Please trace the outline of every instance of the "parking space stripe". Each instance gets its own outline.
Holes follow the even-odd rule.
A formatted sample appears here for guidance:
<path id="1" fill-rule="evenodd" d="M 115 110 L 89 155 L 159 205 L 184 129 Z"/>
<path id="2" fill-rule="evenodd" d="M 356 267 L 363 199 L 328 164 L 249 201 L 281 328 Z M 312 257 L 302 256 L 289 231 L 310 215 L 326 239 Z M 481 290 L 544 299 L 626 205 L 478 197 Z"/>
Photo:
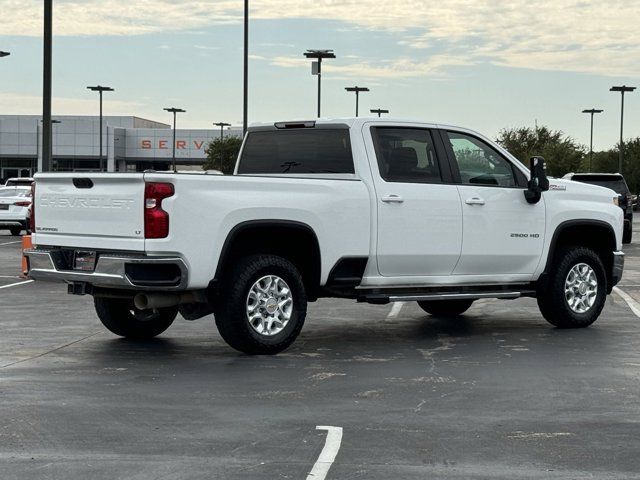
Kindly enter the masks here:
<path id="1" fill-rule="evenodd" d="M 338 453 L 341 443 L 343 430 L 341 427 L 329 426 L 317 426 L 316 430 L 327 430 L 327 435 L 324 447 L 318 459 L 305 480 L 324 480 Z"/>
<path id="2" fill-rule="evenodd" d="M 0 246 L 6 245 L 17 244 L 22 242 L 20 241 L 11 241 L 13 242 L 0 243 Z"/>
<path id="3" fill-rule="evenodd" d="M 404 302 L 394 302 L 392 307 L 391 310 L 387 316 L 387 320 L 389 320 L 398 316 L 404 304 Z"/>
<path id="4" fill-rule="evenodd" d="M 0 286 L 0 289 L 4 289 L 18 286 L 28 284 L 34 282 L 34 280 L 28 280 L 26 281 L 20 282 L 8 285 L 2 286 Z"/>
<path id="5" fill-rule="evenodd" d="M 634 314 L 638 317 L 640 317 L 640 304 L 635 300 L 628 294 L 619 288 L 617 287 L 613 287 L 613 291 L 621 297 L 627 304 Z"/>

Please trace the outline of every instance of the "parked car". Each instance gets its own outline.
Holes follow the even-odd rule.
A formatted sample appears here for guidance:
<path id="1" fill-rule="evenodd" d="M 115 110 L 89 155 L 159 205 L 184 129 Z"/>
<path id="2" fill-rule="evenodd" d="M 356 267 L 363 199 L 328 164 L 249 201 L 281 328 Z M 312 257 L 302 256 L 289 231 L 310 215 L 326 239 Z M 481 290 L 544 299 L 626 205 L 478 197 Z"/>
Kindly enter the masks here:
<path id="1" fill-rule="evenodd" d="M 6 187 L 13 186 L 30 186 L 34 182 L 34 178 L 28 177 L 22 177 L 18 178 L 10 178 L 6 181 L 4 186 Z"/>
<path id="2" fill-rule="evenodd" d="M 623 243 L 628 244 L 632 242 L 633 222 L 633 198 L 624 178 L 620 173 L 569 173 L 562 178 L 575 181 L 609 188 L 618 194 L 618 204 L 624 213 L 624 222 Z"/>
<path id="3" fill-rule="evenodd" d="M 0 187 L 0 229 L 9 229 L 12 235 L 17 236 L 23 231 L 27 229 L 27 213 L 31 204 L 31 187 Z"/>
<path id="4" fill-rule="evenodd" d="M 636 211 L 638 208 L 638 195 L 636 194 L 632 194 L 631 197 L 631 201 L 633 210 Z"/>
<path id="5" fill-rule="evenodd" d="M 164 173 L 45 173 L 36 175 L 33 248 L 27 251 L 31 279 L 67 282 L 70 294 L 93 295 L 97 315 L 109 331 L 125 337 L 148 338 L 166 331 L 179 313 L 191 321 L 214 312 L 220 334 L 232 347 L 250 354 L 274 354 L 288 347 L 300 333 L 307 313 L 307 302 L 323 297 L 337 297 L 377 304 L 414 300 L 431 315 L 454 316 L 464 313 L 476 299 L 536 297 L 543 316 L 552 324 L 562 328 L 587 327 L 599 317 L 608 295 L 621 278 L 624 261 L 621 244 L 624 217 L 615 194 L 606 188 L 545 177 L 544 159 L 533 157 L 530 170 L 488 138 L 465 128 L 386 119 L 354 118 L 256 125 L 248 130 L 233 176 Z"/>

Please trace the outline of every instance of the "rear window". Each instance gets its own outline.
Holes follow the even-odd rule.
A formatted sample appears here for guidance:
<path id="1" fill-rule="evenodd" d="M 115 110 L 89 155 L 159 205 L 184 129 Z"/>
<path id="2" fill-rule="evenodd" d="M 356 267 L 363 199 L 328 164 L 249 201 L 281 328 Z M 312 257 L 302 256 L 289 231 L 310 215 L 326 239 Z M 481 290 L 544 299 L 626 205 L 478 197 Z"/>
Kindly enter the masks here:
<path id="1" fill-rule="evenodd" d="M 22 188 L 16 187 L 18 188 L 0 188 L 0 197 L 26 197 L 31 195 L 31 192 L 30 188 Z"/>
<path id="2" fill-rule="evenodd" d="M 629 192 L 627 185 L 623 178 L 619 176 L 586 176 L 574 175 L 572 180 L 604 187 L 614 190 L 617 194 L 625 194 Z"/>
<path id="3" fill-rule="evenodd" d="M 248 134 L 239 163 L 238 174 L 286 174 L 329 173 L 354 173 L 354 167 L 348 129 L 297 129 L 295 130 L 256 131 Z"/>

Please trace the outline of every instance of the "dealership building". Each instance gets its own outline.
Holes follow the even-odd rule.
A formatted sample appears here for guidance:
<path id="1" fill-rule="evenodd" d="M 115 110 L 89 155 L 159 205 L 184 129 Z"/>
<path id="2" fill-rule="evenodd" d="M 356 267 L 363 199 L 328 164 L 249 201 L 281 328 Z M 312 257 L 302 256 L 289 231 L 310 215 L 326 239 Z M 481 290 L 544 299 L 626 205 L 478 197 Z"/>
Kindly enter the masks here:
<path id="1" fill-rule="evenodd" d="M 107 170 L 111 172 L 136 172 L 150 169 L 167 170 L 171 164 L 173 135 L 170 125 L 133 116 L 104 116 L 103 121 L 103 157 L 106 161 Z M 99 144 L 100 121 L 98 116 L 54 116 L 52 124 L 52 170 L 57 171 L 100 171 Z M 27 177 L 42 169 L 42 117 L 35 115 L 0 115 L 0 178 Z M 220 129 L 176 129 L 176 164 L 180 170 L 200 170 L 206 156 L 205 151 L 209 142 L 220 137 Z M 242 127 L 229 127 L 223 131 L 224 136 L 242 136 Z"/>

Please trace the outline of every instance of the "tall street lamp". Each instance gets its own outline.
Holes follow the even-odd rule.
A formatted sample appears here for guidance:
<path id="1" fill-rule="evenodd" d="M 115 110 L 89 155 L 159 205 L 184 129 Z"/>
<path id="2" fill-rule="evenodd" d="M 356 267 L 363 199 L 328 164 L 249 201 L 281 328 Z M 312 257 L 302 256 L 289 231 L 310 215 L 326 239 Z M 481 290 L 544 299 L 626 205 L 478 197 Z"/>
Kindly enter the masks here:
<path id="1" fill-rule="evenodd" d="M 312 62 L 312 75 L 317 75 L 318 79 L 317 98 L 317 117 L 320 118 L 321 116 L 321 69 L 322 59 L 332 59 L 336 58 L 336 57 L 332 50 L 319 50 L 308 50 L 303 54 L 307 58 L 316 59 L 316 61 Z"/>
<path id="2" fill-rule="evenodd" d="M 389 110 L 385 109 L 381 109 L 380 108 L 376 109 L 372 109 L 371 108 L 370 113 L 375 113 L 377 114 L 380 119 L 382 113 L 387 114 L 389 113 Z"/>
<path id="3" fill-rule="evenodd" d="M 622 173 L 623 158 L 623 131 L 624 109 L 624 96 L 625 92 L 633 92 L 637 87 L 629 87 L 624 85 L 622 86 L 614 86 L 610 88 L 610 91 L 617 92 L 621 92 L 621 115 L 620 132 L 619 155 L 619 167 L 618 169 L 619 173 Z"/>
<path id="4" fill-rule="evenodd" d="M 589 168 L 589 172 L 591 172 L 592 168 L 593 146 L 593 130 L 594 114 L 601 113 L 604 111 L 601 109 L 586 109 L 581 112 L 590 114 L 591 118 L 590 129 L 590 149 Z"/>
<path id="5" fill-rule="evenodd" d="M 249 20 L 249 0 L 244 0 L 244 46 L 243 61 L 244 65 L 243 94 L 243 136 L 246 134 L 248 121 L 248 64 Z"/>
<path id="6" fill-rule="evenodd" d="M 52 131 L 53 133 L 53 125 L 63 123 L 59 120 L 53 119 L 50 122 Z M 38 131 L 36 135 L 37 151 L 39 151 L 39 135 Z M 53 159 L 52 162 L 51 169 L 53 172 Z M 43 128 L 44 126 L 44 124 L 43 120 L 40 120 L 40 123 L 43 123 Z"/>
<path id="7" fill-rule="evenodd" d="M 353 87 L 345 87 L 345 90 L 349 92 L 355 92 L 356 96 L 356 105 L 355 116 L 358 117 L 359 103 L 359 93 L 362 92 L 368 92 L 370 88 L 364 87 L 360 87 L 357 86 Z"/>
<path id="8" fill-rule="evenodd" d="M 45 173 L 51 169 L 52 143 L 51 108 L 52 86 L 52 40 L 53 32 L 52 28 L 53 6 L 53 0 L 44 0 L 44 21 L 43 44 L 43 116 L 42 169 Z"/>
<path id="9" fill-rule="evenodd" d="M 229 126 L 231 126 L 231 124 L 223 122 L 217 122 L 219 123 L 214 123 L 215 126 L 219 126 L 220 128 L 220 143 L 221 141 L 220 148 L 220 171 L 222 171 L 223 167 L 223 147 L 222 143 L 224 138 L 224 127 Z"/>
<path id="10" fill-rule="evenodd" d="M 176 113 L 185 113 L 187 111 L 179 108 L 171 107 L 169 108 L 164 108 L 164 110 L 170 113 L 173 113 L 173 140 L 172 159 L 172 163 L 173 171 L 177 173 L 175 152 L 176 148 Z"/>
<path id="11" fill-rule="evenodd" d="M 99 165 L 100 171 L 104 171 L 103 164 L 103 92 L 112 92 L 115 90 L 113 88 L 105 86 L 98 85 L 96 86 L 88 86 L 87 89 L 95 92 L 99 92 Z"/>
<path id="12" fill-rule="evenodd" d="M 10 52 L 0 51 L 0 58 L 5 57 L 10 55 Z"/>

